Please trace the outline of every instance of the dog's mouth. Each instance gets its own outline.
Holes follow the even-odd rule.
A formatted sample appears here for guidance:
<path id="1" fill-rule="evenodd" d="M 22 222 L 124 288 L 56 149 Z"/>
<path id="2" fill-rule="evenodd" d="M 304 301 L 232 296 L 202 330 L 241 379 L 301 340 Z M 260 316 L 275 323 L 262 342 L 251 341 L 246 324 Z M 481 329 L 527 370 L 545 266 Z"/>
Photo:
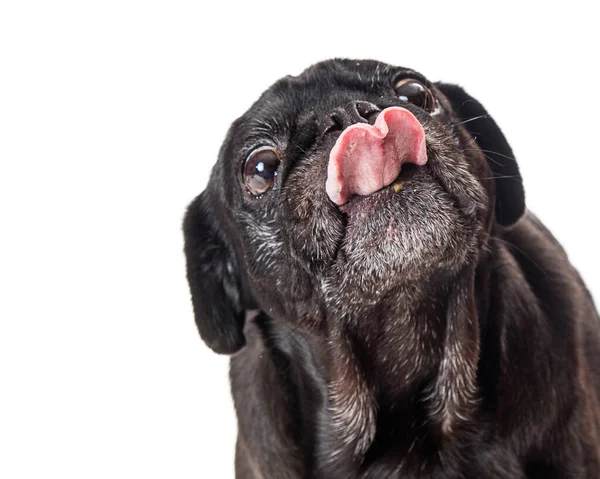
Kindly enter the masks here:
<path id="1" fill-rule="evenodd" d="M 412 163 L 403 166 L 399 174 L 390 184 L 371 194 L 367 195 L 351 195 L 344 204 L 339 206 L 339 210 L 347 216 L 355 216 L 363 209 L 369 210 L 376 207 L 380 208 L 385 207 L 386 203 L 394 201 L 400 201 L 408 196 L 417 192 L 416 184 L 423 185 L 426 176 L 431 179 L 431 175 Z"/>
<path id="2" fill-rule="evenodd" d="M 436 133 L 432 131 L 426 147 L 424 129 L 415 118 L 395 111 L 386 118 L 387 132 L 375 131 L 361 125 L 358 133 L 350 129 L 345 130 L 330 153 L 328 173 L 334 172 L 338 177 L 328 176 L 327 194 L 344 218 L 344 226 L 336 261 L 341 272 L 350 266 L 363 277 L 382 277 L 411 269 L 426 268 L 451 262 L 460 262 L 470 249 L 483 199 L 481 186 L 469 171 L 461 153 L 449 147 L 451 141 L 441 129 Z"/>
<path id="3" fill-rule="evenodd" d="M 396 106 L 382 110 L 373 123 L 357 123 L 346 128 L 338 138 L 329 155 L 326 185 L 327 196 L 347 217 L 356 216 L 368 221 L 370 217 L 362 214 L 364 209 L 376 216 L 385 215 L 385 211 L 397 210 L 399 203 L 414 210 L 423 210 L 415 207 L 421 201 L 436 209 L 436 200 L 451 204 L 470 219 L 475 219 L 475 203 L 482 203 L 480 185 L 472 183 L 472 176 L 465 166 L 468 161 L 455 146 L 455 142 L 448 136 L 452 132 L 439 127 L 430 129 L 430 138 L 426 140 L 424 128 L 420 121 L 407 109 Z M 383 211 L 374 211 L 375 204 Z"/>
<path id="4" fill-rule="evenodd" d="M 423 126 L 410 111 L 400 107 L 391 107 L 383 110 L 378 116 L 374 124 L 362 123 L 354 124 L 344 130 L 336 142 L 329 156 L 326 187 L 327 195 L 335 204 L 342 206 L 355 196 L 369 196 L 387 187 L 399 179 L 404 166 L 413 165 L 422 166 L 427 163 L 427 157 L 425 137 Z M 395 187 L 397 189 L 403 186 L 398 182 Z"/>

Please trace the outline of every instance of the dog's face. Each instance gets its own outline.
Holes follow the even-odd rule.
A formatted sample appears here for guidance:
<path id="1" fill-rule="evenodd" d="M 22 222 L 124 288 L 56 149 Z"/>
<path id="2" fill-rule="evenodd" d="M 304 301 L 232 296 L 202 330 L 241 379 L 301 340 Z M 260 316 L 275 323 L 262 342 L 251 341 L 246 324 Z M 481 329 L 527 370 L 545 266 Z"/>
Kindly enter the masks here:
<path id="1" fill-rule="evenodd" d="M 244 344 L 242 329 L 245 310 L 259 308 L 277 320 L 316 329 L 342 317 L 365 314 L 404 284 L 429 284 L 456 274 L 464 267 L 476 263 L 491 228 L 512 225 L 524 212 L 524 196 L 517 165 L 502 133 L 481 105 L 457 86 L 431 83 L 418 72 L 371 61 L 332 60 L 315 65 L 297 77 L 286 77 L 275 84 L 232 126 L 222 148 L 207 189 L 191 205 L 184 224 L 189 278 L 199 330 L 209 345 L 218 352 L 234 352 Z"/>

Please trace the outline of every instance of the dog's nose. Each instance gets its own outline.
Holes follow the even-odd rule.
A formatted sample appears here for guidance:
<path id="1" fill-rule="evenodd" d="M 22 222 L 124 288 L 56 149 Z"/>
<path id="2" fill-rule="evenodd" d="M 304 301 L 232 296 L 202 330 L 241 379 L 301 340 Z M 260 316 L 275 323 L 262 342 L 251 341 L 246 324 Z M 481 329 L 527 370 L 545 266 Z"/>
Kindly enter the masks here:
<path id="1" fill-rule="evenodd" d="M 343 107 L 339 107 L 333 110 L 326 118 L 323 124 L 323 134 L 333 131 L 342 131 L 353 124 L 360 123 L 365 123 L 374 124 L 380 109 L 375 105 L 369 102 L 363 101 L 351 101 Z"/>

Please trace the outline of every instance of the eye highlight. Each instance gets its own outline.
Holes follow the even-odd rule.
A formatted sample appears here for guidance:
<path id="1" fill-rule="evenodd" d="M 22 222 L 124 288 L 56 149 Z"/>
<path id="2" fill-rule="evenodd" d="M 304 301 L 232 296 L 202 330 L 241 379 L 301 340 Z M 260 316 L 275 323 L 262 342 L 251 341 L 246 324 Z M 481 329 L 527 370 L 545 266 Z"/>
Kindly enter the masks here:
<path id="1" fill-rule="evenodd" d="M 433 113 L 436 109 L 436 102 L 431 90 L 420 82 L 414 79 L 402 79 L 396 83 L 394 89 L 399 99 L 405 102 L 411 103 L 425 110 L 430 113 Z"/>
<path id="2" fill-rule="evenodd" d="M 267 192 L 274 184 L 280 162 L 280 158 L 276 149 L 271 147 L 261 147 L 250 153 L 245 162 L 242 173 L 242 180 L 248 192 L 255 196 L 259 196 Z"/>

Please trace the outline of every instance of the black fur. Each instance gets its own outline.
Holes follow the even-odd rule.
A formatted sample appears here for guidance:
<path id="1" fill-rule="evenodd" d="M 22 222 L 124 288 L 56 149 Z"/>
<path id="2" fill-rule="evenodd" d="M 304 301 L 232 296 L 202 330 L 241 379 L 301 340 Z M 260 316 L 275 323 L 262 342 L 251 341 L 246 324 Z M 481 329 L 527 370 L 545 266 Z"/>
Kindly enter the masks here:
<path id="1" fill-rule="evenodd" d="M 590 295 L 557 241 L 526 208 L 521 176 L 512 151 L 500 129 L 479 102 L 455 85 L 431 84 L 417 72 L 372 61 L 331 60 L 313 66 L 297 77 L 285 77 L 270 88 L 230 129 L 206 190 L 189 206 L 184 225 L 189 283 L 200 335 L 215 352 L 231 354 L 231 380 L 239 427 L 236 455 L 237 478 L 600 478 L 600 323 Z M 366 121 L 355 106 L 364 101 L 381 109 L 396 105 L 409 109 L 421 121 L 426 135 L 428 162 L 424 167 L 404 168 L 398 179 L 401 189 L 386 188 L 366 197 L 354 197 L 341 208 L 329 201 L 324 188 L 329 153 L 344 125 L 331 121 L 334 110 L 338 118 Z M 257 146 L 276 147 L 282 160 L 272 189 L 256 198 L 241 183 L 243 160 Z M 397 99 L 392 86 L 402 77 L 416 78 L 431 88 L 440 106 L 433 115 Z"/>
<path id="2" fill-rule="evenodd" d="M 240 303 L 239 282 L 236 276 L 234 258 L 226 241 L 223 237 L 206 193 L 202 193 L 189 207 L 184 221 L 185 252 L 187 257 L 195 260 L 188 262 L 187 276 L 191 292 L 197 326 L 203 339 L 216 352 L 226 354 L 235 352 L 245 344 L 243 329 L 244 314 Z M 217 300 L 208 300 L 213 297 Z"/>

